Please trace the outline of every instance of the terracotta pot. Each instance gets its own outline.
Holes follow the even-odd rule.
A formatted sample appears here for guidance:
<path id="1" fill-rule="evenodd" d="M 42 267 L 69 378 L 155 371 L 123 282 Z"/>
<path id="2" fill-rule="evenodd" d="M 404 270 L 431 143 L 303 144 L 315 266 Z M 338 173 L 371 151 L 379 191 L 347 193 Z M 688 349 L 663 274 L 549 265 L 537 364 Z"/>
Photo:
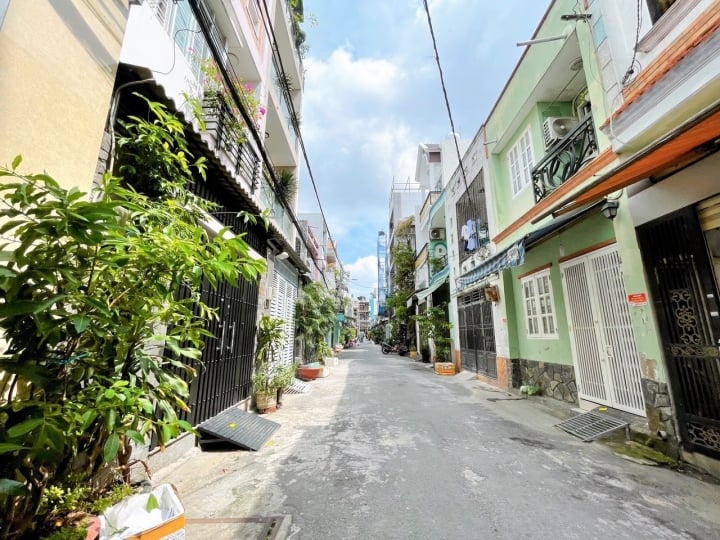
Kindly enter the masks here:
<path id="1" fill-rule="evenodd" d="M 306 380 L 313 380 L 317 378 L 322 375 L 323 370 L 323 366 L 320 365 L 316 366 L 302 366 L 298 367 L 297 371 L 297 375 L 299 379 Z"/>

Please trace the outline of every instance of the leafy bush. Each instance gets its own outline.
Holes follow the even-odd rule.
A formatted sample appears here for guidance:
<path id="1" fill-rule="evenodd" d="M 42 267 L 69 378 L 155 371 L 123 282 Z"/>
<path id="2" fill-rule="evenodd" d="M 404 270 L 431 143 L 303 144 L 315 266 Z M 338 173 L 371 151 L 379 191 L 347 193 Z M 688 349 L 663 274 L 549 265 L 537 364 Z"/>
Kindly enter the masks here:
<path id="1" fill-rule="evenodd" d="M 13 237 L 2 246 L 0 270 L 0 325 L 8 346 L 0 361 L 0 538 L 31 536 L 45 488 L 71 475 L 87 480 L 117 458 L 122 472 L 126 473 L 132 441 L 142 445 L 153 434 L 160 446 L 192 426 L 178 417 L 175 410 L 187 410 L 188 385 L 181 375 L 194 373 L 186 361 L 200 359 L 204 340 L 211 336 L 205 324 L 218 315 L 199 299 L 202 284 L 256 279 L 266 266 L 253 258 L 243 237 L 221 234 L 209 239 L 201 222 L 213 206 L 191 194 L 186 185 L 204 178 L 204 160 L 193 160 L 183 136 L 183 124 L 158 104 L 147 102 L 153 121 L 133 118 L 118 141 L 120 178 L 105 174 L 99 196 L 91 201 L 77 189 L 66 190 L 46 174 L 26 175 L 17 172 L 22 158 L 16 157 L 11 168 L 0 168 L 0 202 L 5 220 L 0 229 L 0 237 Z M 135 181 L 153 197 L 135 190 Z M 182 288 L 190 294 L 175 295 Z"/>

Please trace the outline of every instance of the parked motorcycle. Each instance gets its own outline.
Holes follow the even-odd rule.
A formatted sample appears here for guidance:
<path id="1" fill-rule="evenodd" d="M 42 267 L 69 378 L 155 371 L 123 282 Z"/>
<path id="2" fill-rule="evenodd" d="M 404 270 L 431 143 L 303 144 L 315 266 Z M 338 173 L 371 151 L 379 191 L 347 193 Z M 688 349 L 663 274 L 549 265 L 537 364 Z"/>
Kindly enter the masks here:
<path id="1" fill-rule="evenodd" d="M 404 356 L 408 351 L 408 347 L 401 343 L 395 343 L 391 344 L 383 342 L 381 345 L 381 350 L 383 354 L 390 354 L 394 353 L 400 356 Z"/>

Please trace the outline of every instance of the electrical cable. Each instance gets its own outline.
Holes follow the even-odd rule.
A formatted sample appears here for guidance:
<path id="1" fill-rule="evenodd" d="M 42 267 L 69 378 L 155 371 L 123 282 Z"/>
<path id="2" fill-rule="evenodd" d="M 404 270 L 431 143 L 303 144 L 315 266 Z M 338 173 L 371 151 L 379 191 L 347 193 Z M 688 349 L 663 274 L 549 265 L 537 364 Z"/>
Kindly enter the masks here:
<path id="1" fill-rule="evenodd" d="M 637 51 L 642 20 L 641 0 L 637 0 L 637 20 L 635 42 L 633 49 L 633 53 L 630 64 L 626 72 L 621 81 L 622 86 L 626 86 L 632 81 L 632 77 L 635 73 L 635 67 Z"/>
<path id="2" fill-rule="evenodd" d="M 308 245 L 296 216 L 285 200 L 277 193 L 277 180 L 274 167 L 264 147 L 263 142 L 253 121 L 237 91 L 233 84 L 226 84 L 230 95 L 244 120 L 261 156 L 263 162 L 267 169 L 267 173 L 273 181 L 271 188 L 282 206 L 286 209 L 290 217 L 307 249 Z M 187 0 L 210 50 L 213 59 L 220 59 L 222 55 L 217 43 L 215 43 L 210 24 L 202 10 L 199 0 Z M 234 81 L 238 79 L 223 63 L 216 60 L 218 70 L 225 82 Z M 323 281 L 325 277 L 323 273 Z"/>
<path id="3" fill-rule="evenodd" d="M 337 245 L 333 238 L 324 212 L 315 180 L 311 169 L 307 152 L 301 132 L 295 109 L 294 104 L 289 93 L 289 89 L 285 83 L 287 77 L 281 57 L 279 53 L 277 40 L 272 26 L 267 19 L 268 9 L 267 0 L 256 0 L 266 30 L 271 37 L 273 54 L 273 63 L 276 70 L 281 79 L 279 86 L 284 96 L 289 109 L 291 122 L 302 151 L 303 157 L 323 221 L 325 228 L 328 233 L 328 240 L 333 246 Z M 342 262 L 338 259 L 338 263 L 342 272 L 343 269 Z"/>
<path id="4" fill-rule="evenodd" d="M 427 0 L 423 0 L 424 8 L 426 13 L 430 34 L 431 36 L 443 94 L 447 112 L 450 124 L 455 148 L 458 160 L 458 166 L 460 169 L 466 193 L 470 193 L 464 166 L 460 152 L 456 134 L 447 91 L 438 51 L 437 44 L 434 32 L 429 8 Z M 480 217 L 479 209 L 477 206 L 477 202 L 474 198 L 470 198 L 470 209 L 476 219 Z M 476 237 L 476 246 L 478 242 L 477 233 L 477 227 L 473 233 Z"/>

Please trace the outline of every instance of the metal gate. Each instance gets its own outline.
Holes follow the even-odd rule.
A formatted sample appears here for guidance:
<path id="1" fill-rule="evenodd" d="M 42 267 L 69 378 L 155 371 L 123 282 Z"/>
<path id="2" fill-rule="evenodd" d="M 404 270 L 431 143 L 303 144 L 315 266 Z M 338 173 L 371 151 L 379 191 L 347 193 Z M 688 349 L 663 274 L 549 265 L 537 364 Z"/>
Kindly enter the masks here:
<path id="1" fill-rule="evenodd" d="M 577 374 L 578 396 L 589 401 L 606 405 L 642 416 L 646 415 L 641 383 L 641 375 L 633 328 L 623 282 L 620 258 L 615 246 L 611 246 L 560 264 L 573 356 Z"/>
<path id="2" fill-rule="evenodd" d="M 458 313 L 462 368 L 468 370 L 497 379 L 496 356 L 496 350 L 492 309 L 492 303 L 486 300 L 483 289 L 478 289 L 464 296 L 458 296 Z"/>
<path id="3" fill-rule="evenodd" d="M 717 290 L 695 208 L 689 207 L 639 227 L 638 235 L 662 336 L 670 384 L 683 444 L 688 450 L 701 452 L 714 457 L 720 457 L 720 311 Z"/>
<path id="4" fill-rule="evenodd" d="M 202 284 L 201 301 L 218 310 L 219 319 L 207 322 L 206 329 L 213 333 L 216 338 L 206 339 L 201 360 L 186 362 L 196 370 L 196 376 L 190 383 L 189 413 L 178 411 L 178 416 L 194 425 L 201 423 L 251 395 L 251 378 L 254 361 L 254 348 L 257 314 L 258 285 L 241 280 L 236 288 L 226 282 L 221 282 L 215 291 L 206 281 Z"/>

